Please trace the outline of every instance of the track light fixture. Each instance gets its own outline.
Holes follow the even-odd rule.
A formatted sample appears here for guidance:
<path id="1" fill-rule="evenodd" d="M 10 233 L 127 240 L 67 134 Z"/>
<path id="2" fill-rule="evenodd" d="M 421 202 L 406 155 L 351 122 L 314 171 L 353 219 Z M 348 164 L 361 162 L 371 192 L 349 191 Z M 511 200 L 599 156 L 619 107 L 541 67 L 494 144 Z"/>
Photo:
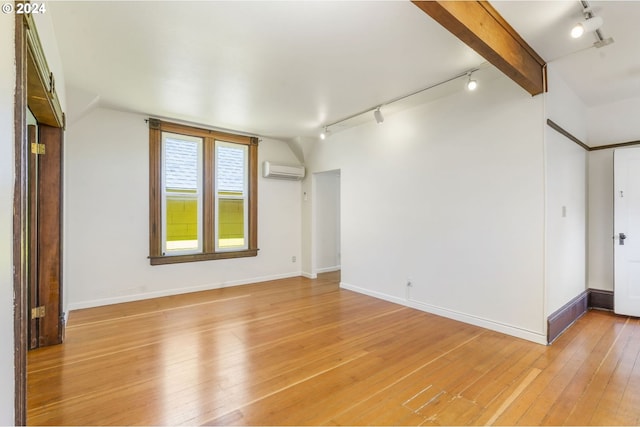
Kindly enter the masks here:
<path id="1" fill-rule="evenodd" d="M 472 78 L 473 71 L 468 73 L 468 79 L 466 83 L 466 86 L 467 90 L 472 91 L 476 90 L 476 89 L 478 86 L 478 82 Z"/>
<path id="2" fill-rule="evenodd" d="M 477 88 L 478 84 L 476 80 L 471 79 L 472 73 L 479 70 L 481 68 L 475 68 L 456 75 L 447 79 L 410 93 L 405 95 L 400 96 L 387 101 L 375 107 L 364 110 L 330 123 L 324 125 L 322 131 L 319 136 L 322 141 L 329 136 L 330 130 L 329 128 L 336 125 L 364 114 L 372 111 L 376 122 L 379 124 L 384 122 L 384 117 L 381 111 L 381 108 L 394 103 L 437 87 L 455 80 L 460 79 L 466 76 L 468 79 L 466 86 L 468 90 L 474 90 Z"/>
<path id="3" fill-rule="evenodd" d="M 578 38 L 582 36 L 586 32 L 593 32 L 599 29 L 603 25 L 603 21 L 602 17 L 598 16 L 593 16 L 578 23 L 572 28 L 571 33 L 572 38 Z"/>
<path id="4" fill-rule="evenodd" d="M 381 111 L 380 112 L 380 107 L 376 107 L 378 108 L 374 111 L 374 117 L 376 121 L 376 123 L 380 124 L 380 123 L 384 122 L 384 118 Z"/>
<path id="5" fill-rule="evenodd" d="M 593 45 L 595 48 L 601 48 L 613 43 L 614 41 L 612 37 L 606 38 L 603 34 L 601 28 L 603 21 L 602 17 L 595 16 L 589 3 L 587 0 L 579 0 L 582 7 L 582 13 L 585 19 L 574 26 L 571 31 L 571 36 L 574 38 L 579 38 L 586 32 L 593 32 L 595 36 L 596 40 Z"/>

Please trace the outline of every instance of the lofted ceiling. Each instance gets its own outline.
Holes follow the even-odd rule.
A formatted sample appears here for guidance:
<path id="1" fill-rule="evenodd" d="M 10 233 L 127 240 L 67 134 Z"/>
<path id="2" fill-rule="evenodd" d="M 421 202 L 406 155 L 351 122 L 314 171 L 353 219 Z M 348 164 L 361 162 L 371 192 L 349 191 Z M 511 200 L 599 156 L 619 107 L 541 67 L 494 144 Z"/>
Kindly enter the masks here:
<path id="1" fill-rule="evenodd" d="M 316 137 L 323 126 L 398 97 L 432 85 L 476 67 L 487 68 L 484 59 L 453 36 L 409 1 L 260 1 L 256 2 L 218 1 L 89 1 L 49 1 L 48 6 L 65 73 L 69 119 L 71 123 L 95 104 L 123 110 L 277 138 Z M 640 2 L 592 2 L 595 12 L 604 18 L 603 34 L 615 38 L 615 43 L 600 49 L 590 48 L 593 39 L 572 40 L 568 36 L 569 27 L 582 15 L 579 1 L 500 1 L 491 3 L 547 62 L 553 59 L 564 78 L 589 107 L 628 97 L 640 97 L 640 52 L 633 26 L 640 16 Z"/>
<path id="2" fill-rule="evenodd" d="M 628 98 L 640 98 L 640 39 L 637 28 L 640 17 L 640 1 L 590 1 L 589 4 L 594 14 L 603 18 L 604 23 L 600 30 L 605 38 L 613 37 L 614 43 L 597 49 L 592 45 L 596 40 L 594 33 L 584 34 L 580 39 L 572 39 L 569 34 L 572 27 L 583 18 L 580 1 L 495 1 L 491 4 L 545 60 L 556 68 L 566 82 L 582 100 L 588 108 L 611 103 Z"/>

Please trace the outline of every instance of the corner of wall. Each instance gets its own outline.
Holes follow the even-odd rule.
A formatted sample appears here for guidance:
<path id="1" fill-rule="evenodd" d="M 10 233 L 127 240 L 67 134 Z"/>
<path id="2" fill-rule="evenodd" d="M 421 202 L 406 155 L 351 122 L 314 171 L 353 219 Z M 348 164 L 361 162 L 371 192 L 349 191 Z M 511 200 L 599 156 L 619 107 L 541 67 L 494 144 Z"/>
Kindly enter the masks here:
<path id="1" fill-rule="evenodd" d="M 585 148 L 549 126 L 545 124 L 545 318 L 547 318 L 573 299 L 585 292 L 587 281 L 586 275 L 587 231 L 587 194 L 588 190 L 587 169 L 588 154 Z M 587 140 L 586 107 L 582 101 L 565 82 L 552 63 L 549 67 L 549 92 L 545 97 L 545 123 L 548 118 L 582 142 Z"/>

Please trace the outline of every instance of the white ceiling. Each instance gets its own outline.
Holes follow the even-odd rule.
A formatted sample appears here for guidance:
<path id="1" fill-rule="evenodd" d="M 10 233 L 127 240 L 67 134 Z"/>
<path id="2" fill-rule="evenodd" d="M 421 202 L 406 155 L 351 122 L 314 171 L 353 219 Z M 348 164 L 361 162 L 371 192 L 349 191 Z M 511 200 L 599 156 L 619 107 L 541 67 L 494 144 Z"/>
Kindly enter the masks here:
<path id="1" fill-rule="evenodd" d="M 484 60 L 411 3 L 403 1 L 315 1 L 293 2 L 272 1 L 244 2 L 180 1 L 59 1 L 47 3 L 64 67 L 70 123 L 92 105 L 104 105 L 119 109 L 277 138 L 316 137 L 323 126 L 482 65 Z M 640 2 L 593 2 L 595 12 L 606 20 L 602 31 L 616 42 L 602 49 L 588 48 L 594 39 L 577 41 L 568 38 L 569 27 L 580 17 L 579 1 L 506 1 L 493 3 L 498 10 L 546 61 L 552 60 L 580 97 L 591 106 L 628 97 L 640 97 L 640 52 L 634 25 L 640 21 Z"/>
<path id="2" fill-rule="evenodd" d="M 640 1 L 589 1 L 592 11 L 603 18 L 604 22 L 601 31 L 605 38 L 612 37 L 615 43 L 601 48 L 596 48 L 592 46 L 596 39 L 593 33 L 583 35 L 580 39 L 572 39 L 569 34 L 572 27 L 582 19 L 582 8 L 579 1 L 492 1 L 493 6 L 546 61 L 556 67 L 567 83 L 589 108 L 629 98 L 640 98 L 640 38 L 638 30 L 640 19 Z"/>

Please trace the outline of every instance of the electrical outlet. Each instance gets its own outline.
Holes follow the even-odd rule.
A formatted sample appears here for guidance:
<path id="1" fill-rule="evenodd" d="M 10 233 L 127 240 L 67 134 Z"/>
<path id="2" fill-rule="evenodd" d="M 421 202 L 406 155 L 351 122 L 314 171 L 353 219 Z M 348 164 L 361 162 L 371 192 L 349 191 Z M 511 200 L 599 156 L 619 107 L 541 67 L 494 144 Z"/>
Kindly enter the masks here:
<path id="1" fill-rule="evenodd" d="M 292 256 L 291 258 L 291 262 L 294 263 L 298 260 L 297 259 L 296 256 Z"/>

